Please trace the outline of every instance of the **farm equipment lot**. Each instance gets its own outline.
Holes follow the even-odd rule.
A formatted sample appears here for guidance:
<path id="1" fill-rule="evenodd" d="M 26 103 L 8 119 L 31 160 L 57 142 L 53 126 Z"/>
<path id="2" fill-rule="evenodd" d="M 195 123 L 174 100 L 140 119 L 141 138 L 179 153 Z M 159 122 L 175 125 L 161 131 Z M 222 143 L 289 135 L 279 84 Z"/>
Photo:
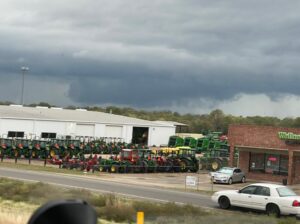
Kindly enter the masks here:
<path id="1" fill-rule="evenodd" d="M 185 180 L 186 176 L 194 176 L 199 178 L 199 183 L 198 190 L 206 193 L 210 193 L 212 189 L 211 182 L 209 174 L 205 171 L 198 173 L 120 173 L 98 172 L 93 173 L 91 172 L 85 173 L 82 171 L 77 171 L 69 172 L 70 170 L 63 169 L 59 169 L 57 165 L 47 164 L 46 168 L 45 170 L 43 161 L 32 161 L 31 165 L 28 165 L 28 160 L 24 159 L 18 160 L 18 165 L 15 165 L 13 159 L 6 159 L 4 163 L 0 163 L 0 167 L 20 168 L 26 170 L 36 170 L 56 172 L 64 172 L 63 176 L 64 175 L 79 175 L 88 178 L 98 179 L 111 181 L 128 184 L 144 186 L 166 188 L 174 189 L 183 190 L 185 189 Z M 213 184 L 213 191 L 228 189 L 238 189 L 242 188 L 245 184 L 238 183 L 233 185 L 219 184 Z M 198 189 L 195 187 L 190 187 L 186 189 L 195 191 Z M 249 185 L 249 182 L 245 183 Z"/>

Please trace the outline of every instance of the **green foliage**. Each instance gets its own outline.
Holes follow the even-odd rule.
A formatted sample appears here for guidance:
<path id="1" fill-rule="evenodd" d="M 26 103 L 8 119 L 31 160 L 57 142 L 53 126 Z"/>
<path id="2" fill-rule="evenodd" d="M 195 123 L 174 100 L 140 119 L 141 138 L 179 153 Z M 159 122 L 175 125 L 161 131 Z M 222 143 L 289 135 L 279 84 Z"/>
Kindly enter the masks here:
<path id="1" fill-rule="evenodd" d="M 17 202 L 21 201 L 38 205 L 42 204 L 50 200 L 66 198 L 64 199 L 73 199 L 75 198 L 85 200 L 95 208 L 98 215 L 100 217 L 107 220 L 112 220 L 116 222 L 133 222 L 135 219 L 137 211 L 144 211 L 149 220 L 156 220 L 158 216 L 174 217 L 174 215 L 181 218 L 187 216 L 202 216 L 208 214 L 208 213 L 199 208 L 188 205 L 184 206 L 180 206 L 173 203 L 160 204 L 147 202 L 126 200 L 115 196 L 114 194 L 99 195 L 84 189 L 66 189 L 43 183 L 28 183 L 4 178 L 0 178 L 0 194 L 2 199 L 7 200 L 11 200 Z"/>
<path id="2" fill-rule="evenodd" d="M 278 222 L 278 224 L 294 224 L 298 223 L 296 219 L 293 217 L 285 217 L 281 218 Z"/>
<path id="3" fill-rule="evenodd" d="M 189 127 L 184 127 L 180 130 L 176 130 L 180 132 L 202 133 L 206 134 L 210 131 L 219 131 L 226 134 L 228 132 L 228 128 L 230 124 L 237 124 L 260 125 L 276 126 L 289 127 L 300 127 L 300 117 L 295 119 L 289 118 L 280 119 L 276 117 L 262 116 L 249 116 L 245 117 L 241 116 L 236 116 L 225 114 L 222 110 L 218 109 L 212 111 L 208 114 L 180 114 L 176 112 L 168 111 L 152 111 L 138 110 L 131 108 L 120 108 L 111 106 L 106 108 L 96 107 L 86 107 L 86 109 L 93 111 L 98 111 L 105 112 L 109 113 L 110 111 L 114 114 L 132 117 L 149 120 L 173 121 L 186 124 Z"/>

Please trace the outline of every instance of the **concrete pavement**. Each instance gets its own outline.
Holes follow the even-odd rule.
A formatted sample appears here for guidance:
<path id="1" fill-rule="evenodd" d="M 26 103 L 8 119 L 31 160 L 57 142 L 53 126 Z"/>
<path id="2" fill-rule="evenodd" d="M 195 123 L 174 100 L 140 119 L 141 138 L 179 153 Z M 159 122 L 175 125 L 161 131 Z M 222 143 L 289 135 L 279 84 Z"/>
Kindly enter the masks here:
<path id="1" fill-rule="evenodd" d="M 36 181 L 41 182 L 67 187 L 83 188 L 88 190 L 105 193 L 113 193 L 124 196 L 128 197 L 137 198 L 148 200 L 164 202 L 173 202 L 181 204 L 189 204 L 197 206 L 212 208 L 216 208 L 218 206 L 211 201 L 210 196 L 202 195 L 198 193 L 185 192 L 179 191 L 156 187 L 144 186 L 133 184 L 119 183 L 114 181 L 104 180 L 97 178 L 89 178 L 82 176 L 61 174 L 57 173 L 43 172 L 32 171 L 16 169 L 0 167 L 0 177 L 5 177 L 17 179 L 27 181 Z"/>

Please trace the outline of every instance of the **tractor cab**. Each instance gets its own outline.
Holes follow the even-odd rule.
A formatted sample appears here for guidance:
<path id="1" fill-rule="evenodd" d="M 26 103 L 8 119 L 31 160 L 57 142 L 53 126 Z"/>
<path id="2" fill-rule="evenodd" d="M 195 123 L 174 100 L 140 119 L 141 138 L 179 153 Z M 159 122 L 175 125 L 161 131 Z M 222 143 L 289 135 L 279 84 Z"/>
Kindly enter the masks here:
<path id="1" fill-rule="evenodd" d="M 141 159 L 145 159 L 149 158 L 149 155 L 151 158 L 151 150 L 149 149 L 122 149 L 122 150 L 119 155 L 121 161 L 137 161 Z"/>
<path id="2" fill-rule="evenodd" d="M 120 151 L 119 157 L 120 161 L 135 161 L 139 159 L 139 154 L 138 150 L 130 149 L 122 149 L 121 153 Z"/>

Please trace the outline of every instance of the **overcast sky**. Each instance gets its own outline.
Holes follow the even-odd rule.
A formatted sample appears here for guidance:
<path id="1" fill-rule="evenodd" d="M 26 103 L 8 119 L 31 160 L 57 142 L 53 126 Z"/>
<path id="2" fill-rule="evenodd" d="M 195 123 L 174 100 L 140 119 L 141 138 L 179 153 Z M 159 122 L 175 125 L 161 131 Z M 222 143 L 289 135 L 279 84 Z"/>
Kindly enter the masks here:
<path id="1" fill-rule="evenodd" d="M 79 106 L 96 105 L 103 106 L 107 105 L 124 106 L 150 110 L 169 110 L 185 113 L 206 113 L 217 108 L 234 115 L 267 115 L 283 117 L 288 116 L 300 116 L 300 1 L 254 0 L 250 1 L 157 0 L 12 0 L 0 0 L 0 101 L 9 100 L 19 104 L 21 100 L 21 66 L 28 66 L 30 70 L 25 77 L 25 104 L 43 101 L 60 106 L 75 105 Z"/>

